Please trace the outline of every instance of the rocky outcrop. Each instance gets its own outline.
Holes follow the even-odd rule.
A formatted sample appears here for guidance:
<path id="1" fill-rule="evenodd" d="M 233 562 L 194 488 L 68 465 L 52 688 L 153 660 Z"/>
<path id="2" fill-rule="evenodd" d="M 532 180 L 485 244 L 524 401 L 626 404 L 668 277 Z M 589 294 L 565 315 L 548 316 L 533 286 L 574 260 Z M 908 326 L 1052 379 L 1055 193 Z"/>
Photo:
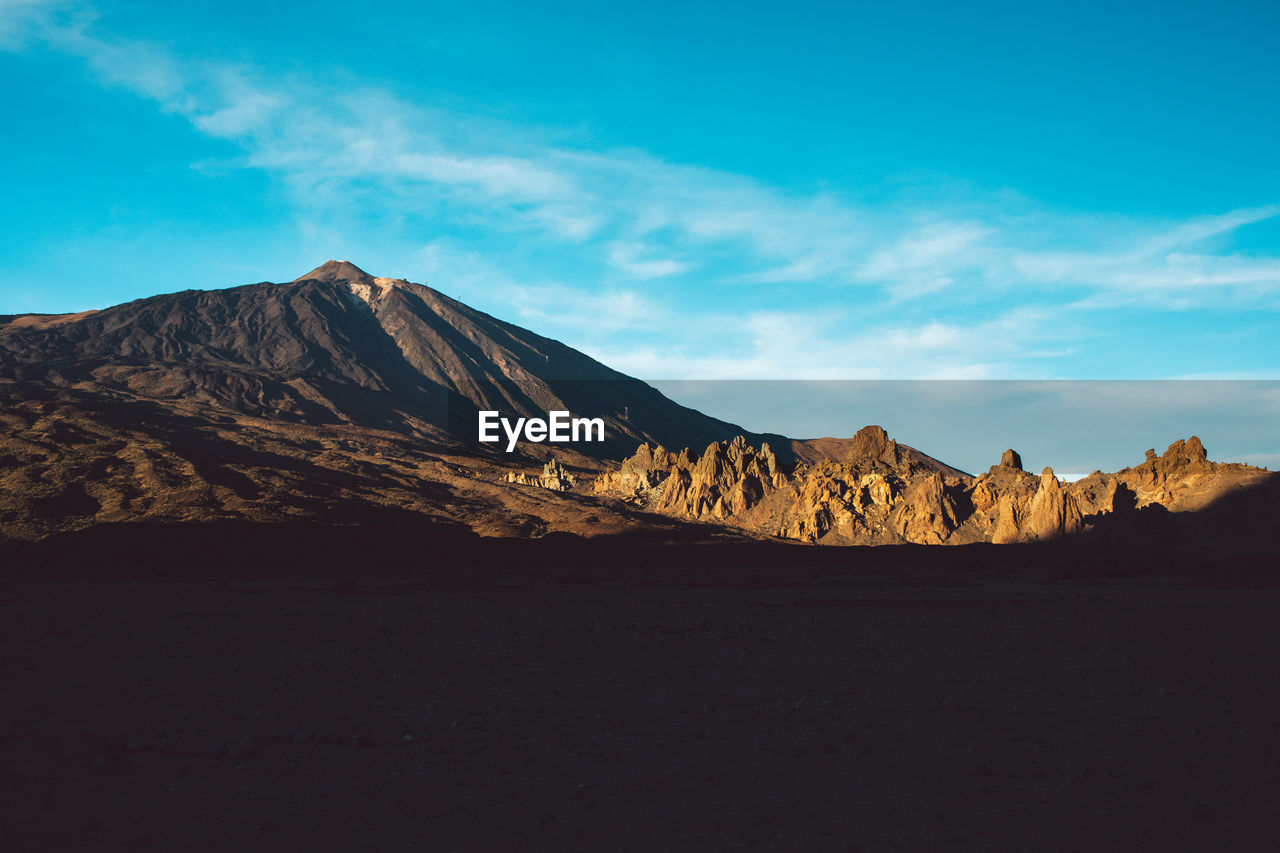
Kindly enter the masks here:
<path id="1" fill-rule="evenodd" d="M 638 502 L 652 510 L 686 518 L 717 521 L 782 537 L 808 542 L 905 542 L 937 543 L 945 540 L 960 522 L 952 491 L 964 483 L 920 462 L 894 441 L 878 425 L 860 429 L 844 459 L 801 465 L 788 475 L 766 443 L 757 451 L 741 435 L 729 442 L 713 442 L 695 462 L 685 451 L 677 455 L 643 446 L 617 470 L 602 475 L 594 483 L 596 493 L 619 495 Z"/>
<path id="2" fill-rule="evenodd" d="M 727 520 L 750 510 L 787 481 L 776 456 L 766 442 L 757 451 L 741 435 L 728 442 L 712 442 L 699 457 L 686 448 L 673 453 L 660 446 L 655 448 L 643 445 L 616 470 L 603 473 L 593 483 L 594 493 L 620 495 L 658 511 L 688 518 Z"/>
<path id="3" fill-rule="evenodd" d="M 621 494 L 634 499 L 641 499 L 662 484 L 676 465 L 683 459 L 686 465 L 691 464 L 693 460 L 687 449 L 678 454 L 667 451 L 663 446 L 651 447 L 647 443 L 640 445 L 635 454 L 624 460 L 618 470 L 605 472 L 593 482 L 593 491 L 599 494 Z"/>
<path id="4" fill-rule="evenodd" d="M 857 465 L 874 465 L 878 463 L 891 467 L 897 466 L 902 460 L 902 454 L 896 441 L 892 440 L 881 426 L 869 425 L 858 431 L 854 438 L 846 460 Z"/>
<path id="5" fill-rule="evenodd" d="M 936 544 L 1044 542 L 1083 534 L 1090 535 L 1125 536 L 1124 520 L 1146 506 L 1175 509 L 1271 475 L 1245 466 L 1211 463 L 1197 438 L 1173 443 L 1165 454 L 1110 476 L 1098 472 L 1066 485 L 1047 467 L 1037 476 L 1023 470 L 1021 457 L 1012 449 L 1004 451 L 1000 463 L 978 478 L 949 474 L 921 464 L 877 426 L 860 429 L 843 459 L 799 464 L 790 475 L 782 473 L 766 444 L 757 452 L 742 438 L 712 444 L 696 461 L 688 451 L 676 454 L 643 446 L 618 469 L 601 476 L 594 485 L 598 493 L 630 496 L 652 510 L 686 518 L 716 521 L 757 532 L 805 542 L 836 544 Z M 1151 531 L 1149 512 L 1143 530 Z"/>
<path id="6" fill-rule="evenodd" d="M 997 518 L 991 539 L 996 544 L 1052 540 L 1079 532 L 1083 526 L 1083 515 L 1075 498 L 1067 493 L 1051 468 L 1044 468 L 1037 489 L 1029 498 L 1025 492 L 1010 491 L 1002 495 L 999 502 Z"/>
<path id="7" fill-rule="evenodd" d="M 794 481 L 790 504 L 782 510 L 778 536 L 813 543 L 833 533 L 838 541 L 889 541 L 889 516 L 900 497 L 903 485 L 901 480 L 878 473 L 861 474 L 851 463 L 828 462 L 798 471 Z"/>
<path id="8" fill-rule="evenodd" d="M 893 514 L 892 530 L 908 542 L 923 544 L 942 544 L 958 526 L 955 502 L 946 492 L 943 478 L 934 472 L 919 479 L 911 486 Z"/>
<path id="9" fill-rule="evenodd" d="M 1136 509 L 1138 499 L 1136 494 L 1129 485 L 1112 476 L 1108 481 L 1107 489 L 1099 510 L 1105 514 L 1122 514 L 1130 512 Z"/>
<path id="10" fill-rule="evenodd" d="M 1040 488 L 1032 499 L 1023 529 L 1024 537 L 1031 541 L 1055 539 L 1080 531 L 1082 525 L 1082 515 L 1074 498 L 1066 493 L 1051 468 L 1046 467 L 1042 472 Z"/>
<path id="11" fill-rule="evenodd" d="M 964 494 L 965 502 L 971 511 L 963 521 L 958 535 L 961 540 L 970 542 L 981 541 L 1014 542 L 1019 540 L 1021 527 L 1041 480 L 1023 469 L 1021 458 L 1016 451 L 1009 449 L 1003 453 L 1000 464 L 991 466 L 988 472 L 975 479 Z"/>
<path id="12" fill-rule="evenodd" d="M 508 472 L 504 482 L 522 485 L 541 487 L 555 491 L 568 491 L 574 488 L 575 479 L 566 468 L 553 458 L 548 460 L 544 466 L 540 475 L 533 475 L 523 472 Z"/>
<path id="13" fill-rule="evenodd" d="M 1243 464 L 1211 462 L 1199 437 L 1193 436 L 1173 442 L 1162 455 L 1148 449 L 1144 462 L 1132 468 L 1126 468 L 1112 475 L 1097 471 L 1070 485 L 1069 490 L 1076 498 L 1086 517 L 1108 515 L 1114 512 L 1159 507 L 1175 512 L 1196 511 L 1207 507 L 1231 492 L 1260 481 L 1268 476 L 1267 472 Z"/>
<path id="14" fill-rule="evenodd" d="M 999 496 L 997 507 L 997 519 L 991 535 L 991 542 L 995 544 L 1009 544 L 1019 541 L 1024 514 L 1023 505 L 1012 493 Z"/>
<path id="15" fill-rule="evenodd" d="M 710 517 L 725 519 L 748 511 L 784 482 L 775 456 L 767 443 L 757 452 L 741 435 L 728 442 L 713 442 L 693 465 L 686 464 L 687 457 L 678 457 L 672 465 L 656 503 L 656 509 L 696 519 Z"/>
<path id="16" fill-rule="evenodd" d="M 1207 460 L 1207 452 L 1198 437 L 1192 436 L 1186 440 L 1179 440 L 1170 445 L 1163 455 L 1157 456 L 1154 451 L 1148 451 L 1146 460 L 1140 465 L 1120 473 L 1119 478 L 1136 494 L 1138 506 L 1158 503 L 1173 508 L 1181 505 L 1185 499 L 1199 497 L 1204 492 L 1205 480 L 1217 473 L 1218 465 Z"/>

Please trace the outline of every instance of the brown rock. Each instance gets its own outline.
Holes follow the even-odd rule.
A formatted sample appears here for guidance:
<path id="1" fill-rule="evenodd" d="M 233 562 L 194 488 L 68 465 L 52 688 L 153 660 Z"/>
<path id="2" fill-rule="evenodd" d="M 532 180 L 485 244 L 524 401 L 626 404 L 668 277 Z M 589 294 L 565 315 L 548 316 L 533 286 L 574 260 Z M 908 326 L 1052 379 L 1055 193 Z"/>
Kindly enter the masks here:
<path id="1" fill-rule="evenodd" d="M 921 544 L 941 544 L 957 526 L 955 504 L 946 493 L 942 477 L 936 472 L 923 477 L 910 487 L 894 512 L 892 524 L 895 532 L 909 542 Z"/>
<path id="2" fill-rule="evenodd" d="M 991 541 L 995 544 L 1008 544 L 1018 542 L 1021 537 L 1022 512 L 1020 503 L 1013 494 L 1004 494 L 999 499 L 997 519 Z"/>
<path id="3" fill-rule="evenodd" d="M 1022 538 L 1031 541 L 1048 540 L 1079 531 L 1083 525 L 1082 515 L 1074 498 L 1066 493 L 1054 474 L 1052 468 L 1047 467 L 1042 471 L 1040 488 L 1032 500 L 1024 523 L 1021 528 Z"/>
<path id="4" fill-rule="evenodd" d="M 1107 513 L 1127 512 L 1136 508 L 1137 504 L 1137 494 L 1126 484 L 1113 476 L 1109 481 L 1100 511 Z"/>
<path id="5" fill-rule="evenodd" d="M 505 482 L 523 485 L 535 486 L 555 491 L 569 491 L 575 486 L 575 479 L 570 472 L 552 457 L 544 466 L 540 475 L 533 475 L 522 472 L 508 472 L 505 478 Z"/>
<path id="6" fill-rule="evenodd" d="M 1199 438 L 1193 435 L 1187 440 L 1178 440 L 1171 444 L 1161 458 L 1169 463 L 1190 463 L 1203 462 L 1207 460 L 1207 453 Z"/>
<path id="7" fill-rule="evenodd" d="M 892 440 L 881 426 L 869 425 L 858 431 L 854 438 L 847 457 L 848 461 L 855 463 L 880 461 L 890 465 L 896 465 L 902 460 L 896 441 Z"/>
<path id="8" fill-rule="evenodd" d="M 741 435 L 728 442 L 713 442 L 694 463 L 687 450 L 675 456 L 666 478 L 666 484 L 654 504 L 655 509 L 694 518 L 710 515 L 717 518 L 728 519 L 750 510 L 768 493 L 778 487 L 780 474 L 776 458 L 765 444 L 758 453 Z M 624 472 L 631 463 L 629 459 L 623 466 Z"/>
<path id="9" fill-rule="evenodd" d="M 758 458 L 762 473 L 771 480 L 779 473 L 780 469 L 779 463 L 776 456 L 767 442 L 762 444 Z"/>
<path id="10" fill-rule="evenodd" d="M 642 497 L 653 490 L 664 481 L 677 456 L 661 446 L 652 449 L 645 443 L 640 445 L 635 454 L 623 461 L 618 471 L 608 471 L 597 477 L 593 484 L 593 491 L 600 494 L 618 493 L 633 497 Z"/>
<path id="11" fill-rule="evenodd" d="M 981 513 L 989 513 L 999 505 L 1001 494 L 994 484 L 987 477 L 982 477 L 974 485 L 970 493 L 970 501 L 975 511 Z"/>
<path id="12" fill-rule="evenodd" d="M 679 464 L 673 464 L 665 480 L 664 485 L 656 503 L 656 508 L 664 510 L 682 510 L 686 509 L 688 495 L 692 484 L 692 477 L 688 468 Z"/>
<path id="13" fill-rule="evenodd" d="M 1018 454 L 1010 448 L 990 471 L 975 480 L 961 473 L 949 474 L 913 461 L 914 450 L 895 444 L 879 426 L 861 429 L 845 462 L 828 458 L 801 463 L 791 475 L 783 472 L 767 444 L 756 450 L 743 438 L 713 443 L 697 458 L 686 450 L 677 455 L 642 447 L 613 476 L 617 481 L 625 471 L 635 481 L 662 484 L 649 492 L 650 508 L 687 518 L 720 520 L 733 526 L 804 541 L 843 544 L 1018 542 L 1050 540 L 1083 532 L 1086 515 L 1092 523 L 1104 514 L 1123 513 L 1157 502 L 1175 510 L 1177 501 L 1204 501 L 1265 474 L 1246 467 L 1210 463 L 1198 438 L 1174 442 L 1162 456 L 1153 455 L 1144 464 L 1108 476 L 1099 471 L 1069 485 L 1061 484 L 1049 467 L 1038 477 L 1023 470 Z"/>

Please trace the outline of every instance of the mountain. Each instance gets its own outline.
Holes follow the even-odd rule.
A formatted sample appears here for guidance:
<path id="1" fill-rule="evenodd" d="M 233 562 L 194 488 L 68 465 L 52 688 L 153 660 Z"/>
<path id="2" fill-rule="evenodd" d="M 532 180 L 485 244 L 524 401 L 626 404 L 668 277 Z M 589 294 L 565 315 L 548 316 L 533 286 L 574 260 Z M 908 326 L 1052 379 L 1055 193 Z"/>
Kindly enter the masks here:
<path id="1" fill-rule="evenodd" d="M 1258 469 L 1210 463 L 1198 439 L 1181 442 L 1137 467 L 1063 486 L 1048 469 L 1038 477 L 1022 470 L 1016 452 L 976 479 L 867 425 L 851 438 L 796 439 L 755 434 L 673 402 L 653 388 L 556 341 L 487 315 L 422 284 L 370 275 L 347 261 L 331 261 L 290 282 L 254 284 L 213 291 L 187 290 L 78 314 L 0 316 L 0 539 L 33 540 L 144 521 L 170 531 L 152 540 L 189 539 L 196 524 L 269 525 L 275 532 L 312 524 L 328 532 L 299 538 L 330 543 L 332 530 L 395 529 L 395 541 L 434 543 L 444 534 L 529 539 L 560 532 L 588 535 L 641 533 L 649 539 L 775 538 L 832 544 L 1028 542 L 1092 532 L 1126 538 L 1136 530 L 1168 540 L 1171 514 L 1214 509 L 1212 538 L 1231 540 L 1239 519 L 1269 516 L 1277 478 Z M 477 413 L 493 409 L 506 418 L 545 418 L 554 409 L 604 421 L 606 442 L 566 444 L 522 443 L 511 453 L 476 440 Z M 142 547 L 135 525 L 115 541 Z M 1242 500 L 1248 489 L 1267 500 Z"/>
<path id="2" fill-rule="evenodd" d="M 24 384 L 87 389 L 127 398 L 196 404 L 237 414 L 312 424 L 350 424 L 466 443 L 475 441 L 478 410 L 497 410 L 507 417 L 545 417 L 552 409 L 604 420 L 606 442 L 577 448 L 588 455 L 619 458 L 642 441 L 698 446 L 743 432 L 741 428 L 677 404 L 643 382 L 620 373 L 563 344 L 489 316 L 422 284 L 372 276 L 347 261 L 331 261 L 289 283 L 264 283 L 211 291 L 187 290 L 75 315 L 11 317 L 0 326 L 0 378 Z"/>
<path id="3" fill-rule="evenodd" d="M 32 540 L 114 524 L 294 523 L 424 528 L 424 542 L 443 529 L 522 539 L 557 531 L 598 534 L 646 529 L 687 538 L 686 524 L 643 515 L 603 498 L 509 484 L 511 469 L 539 466 L 551 455 L 577 475 L 599 473 L 607 459 L 623 457 L 642 441 L 700 447 L 744 430 L 675 403 L 651 387 L 556 341 L 489 316 L 422 284 L 370 275 L 347 261 L 331 261 L 290 282 L 254 284 L 213 291 L 186 290 L 77 314 L 0 316 L 0 539 Z M 562 410 L 604 420 L 606 441 L 592 444 L 521 444 L 513 454 L 476 440 L 478 410 L 495 410 L 512 419 Z"/>

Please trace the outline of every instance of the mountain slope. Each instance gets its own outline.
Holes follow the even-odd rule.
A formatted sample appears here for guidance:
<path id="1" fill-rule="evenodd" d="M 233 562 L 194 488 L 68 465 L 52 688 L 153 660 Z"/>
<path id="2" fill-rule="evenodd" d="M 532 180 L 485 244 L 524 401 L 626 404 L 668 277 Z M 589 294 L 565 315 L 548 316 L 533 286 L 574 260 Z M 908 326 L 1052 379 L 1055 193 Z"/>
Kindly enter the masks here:
<path id="1" fill-rule="evenodd" d="M 426 542 L 448 530 L 502 537 L 536 537 L 558 531 L 591 535 L 646 530 L 660 537 L 699 538 L 720 533 L 652 516 L 592 495 L 509 484 L 512 468 L 536 468 L 552 453 L 579 476 L 600 471 L 603 459 L 623 457 L 642 441 L 700 448 L 743 430 L 670 401 L 652 388 L 562 344 L 484 314 L 423 285 L 370 276 L 347 262 L 330 262 L 292 282 L 255 284 L 215 291 L 182 291 L 79 314 L 0 316 L 0 539 L 31 540 L 113 524 L 295 523 L 421 530 Z M 477 410 L 496 409 L 507 417 L 545 417 L 549 409 L 605 419 L 607 443 L 569 445 L 523 444 L 512 454 L 475 441 Z"/>
<path id="2" fill-rule="evenodd" d="M 346 423 L 465 443 L 474 441 L 480 409 L 497 410 L 507 417 L 538 417 L 556 409 L 605 420 L 606 443 L 576 448 L 589 455 L 620 458 L 642 441 L 698 447 L 744 430 L 674 403 L 646 384 L 614 370 L 565 345 L 479 312 L 424 285 L 370 275 L 346 261 L 331 261 L 287 284 L 264 283 L 214 291 L 186 291 L 140 300 L 83 315 L 14 317 L 0 325 L 0 379 L 211 407 L 239 414 L 308 423 Z"/>

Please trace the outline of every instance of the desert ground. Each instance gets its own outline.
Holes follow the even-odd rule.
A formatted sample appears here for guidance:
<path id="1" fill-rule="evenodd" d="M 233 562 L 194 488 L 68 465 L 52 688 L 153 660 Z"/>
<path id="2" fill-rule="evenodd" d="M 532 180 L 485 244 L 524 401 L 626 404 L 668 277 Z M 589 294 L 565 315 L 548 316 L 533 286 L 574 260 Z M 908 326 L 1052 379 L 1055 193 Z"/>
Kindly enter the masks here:
<path id="1" fill-rule="evenodd" d="M 1280 847 L 1280 585 L 1254 577 L 1210 582 L 1192 577 L 1050 577 L 1029 571 L 935 575 L 870 573 L 695 584 L 630 577 L 591 582 L 571 577 L 435 584 L 411 580 L 10 580 L 0 590 L 4 700 L 0 705 L 0 822 L 12 850 L 868 850 L 1262 850 Z"/>

